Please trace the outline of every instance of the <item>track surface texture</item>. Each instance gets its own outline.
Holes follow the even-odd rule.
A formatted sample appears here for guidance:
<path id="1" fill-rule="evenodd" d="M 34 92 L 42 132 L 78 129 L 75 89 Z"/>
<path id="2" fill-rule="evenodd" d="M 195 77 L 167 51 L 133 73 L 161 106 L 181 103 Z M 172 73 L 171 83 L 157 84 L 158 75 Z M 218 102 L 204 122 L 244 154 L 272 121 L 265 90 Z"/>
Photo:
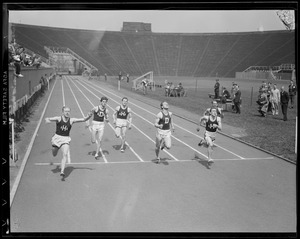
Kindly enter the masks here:
<path id="1" fill-rule="evenodd" d="M 296 232 L 296 165 L 220 134 L 217 135 L 213 154 L 214 164 L 207 164 L 207 148 L 197 146 L 204 133 L 204 128 L 197 132 L 197 125 L 174 115 L 175 131 L 172 135 L 172 149 L 161 152 L 162 162 L 158 165 L 155 161 L 155 136 L 156 130 L 153 125 L 159 109 L 132 98 L 128 92 L 119 91 L 102 85 L 101 82 L 89 81 L 79 76 L 68 76 L 54 81 L 47 95 L 49 101 L 40 108 L 41 121 L 33 138 L 33 144 L 23 162 L 11 191 L 11 232 L 167 232 Z M 99 105 L 99 99 L 104 95 L 109 98 L 107 107 L 109 111 L 110 122 L 106 124 L 101 149 L 102 153 L 98 158 L 94 157 L 96 145 L 91 143 L 90 131 L 85 128 L 85 123 L 74 124 L 71 131 L 71 163 L 66 165 L 64 180 L 60 176 L 61 152 L 53 159 L 50 141 L 55 131 L 55 123 L 45 124 L 44 117 L 60 116 L 63 103 L 71 108 L 71 117 L 81 118 L 95 105 Z M 122 96 L 127 96 L 129 100 L 128 104 L 133 112 L 133 128 L 127 131 L 127 146 L 124 153 L 120 152 L 120 139 L 115 137 L 112 121 L 112 113 L 116 106 L 120 104 Z"/>

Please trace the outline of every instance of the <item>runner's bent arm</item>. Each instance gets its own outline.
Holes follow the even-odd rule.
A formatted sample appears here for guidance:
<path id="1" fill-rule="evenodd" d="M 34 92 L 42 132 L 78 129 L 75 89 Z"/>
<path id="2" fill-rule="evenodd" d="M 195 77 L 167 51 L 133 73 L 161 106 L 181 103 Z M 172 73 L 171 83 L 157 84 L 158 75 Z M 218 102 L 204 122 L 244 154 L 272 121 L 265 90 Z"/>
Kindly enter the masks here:
<path id="1" fill-rule="evenodd" d="M 116 123 L 117 113 L 119 110 L 120 106 L 117 106 L 115 109 L 115 110 L 113 114 L 113 123 L 115 124 Z"/>
<path id="2" fill-rule="evenodd" d="M 164 126 L 162 124 L 158 124 L 161 118 L 161 112 L 157 114 L 156 119 L 154 125 L 156 128 L 161 128 Z"/>
<path id="3" fill-rule="evenodd" d="M 84 122 L 88 120 L 91 116 L 91 114 L 89 113 L 83 118 L 71 118 L 70 121 L 71 124 L 80 122 Z"/>
<path id="4" fill-rule="evenodd" d="M 128 128 L 131 129 L 132 119 L 132 115 L 131 110 L 132 109 L 128 108 L 128 120 L 129 124 Z"/>
<path id="5" fill-rule="evenodd" d="M 171 123 L 171 127 L 174 133 L 175 128 L 174 125 L 173 118 L 172 116 L 171 118 L 172 114 L 170 111 Z"/>
<path id="6" fill-rule="evenodd" d="M 46 123 L 51 123 L 52 122 L 59 121 L 60 120 L 60 116 L 56 116 L 54 117 L 46 117 L 45 119 Z"/>

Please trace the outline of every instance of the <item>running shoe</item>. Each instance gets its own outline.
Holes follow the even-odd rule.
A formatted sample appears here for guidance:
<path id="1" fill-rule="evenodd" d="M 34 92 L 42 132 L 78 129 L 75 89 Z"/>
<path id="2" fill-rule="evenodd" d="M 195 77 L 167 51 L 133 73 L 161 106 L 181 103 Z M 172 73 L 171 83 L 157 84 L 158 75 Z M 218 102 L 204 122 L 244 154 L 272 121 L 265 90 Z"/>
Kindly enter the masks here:
<path id="1" fill-rule="evenodd" d="M 96 158 L 99 156 L 97 152 L 95 155 L 95 159 Z"/>
<path id="2" fill-rule="evenodd" d="M 161 160 L 160 157 L 158 157 L 156 163 L 159 164 Z"/>
<path id="3" fill-rule="evenodd" d="M 208 163 L 213 163 L 214 162 L 213 159 L 208 159 Z"/>
<path id="4" fill-rule="evenodd" d="M 60 176 L 65 177 L 65 175 L 63 171 L 62 173 L 61 171 Z"/>
<path id="5" fill-rule="evenodd" d="M 161 150 L 163 150 L 165 146 L 163 144 L 161 147 Z"/>
<path id="6" fill-rule="evenodd" d="M 126 150 L 122 147 L 120 150 L 122 153 Z"/>
<path id="7" fill-rule="evenodd" d="M 200 140 L 200 143 L 199 141 L 198 146 L 201 146 L 199 147 L 203 146 L 204 142 L 203 140 Z"/>

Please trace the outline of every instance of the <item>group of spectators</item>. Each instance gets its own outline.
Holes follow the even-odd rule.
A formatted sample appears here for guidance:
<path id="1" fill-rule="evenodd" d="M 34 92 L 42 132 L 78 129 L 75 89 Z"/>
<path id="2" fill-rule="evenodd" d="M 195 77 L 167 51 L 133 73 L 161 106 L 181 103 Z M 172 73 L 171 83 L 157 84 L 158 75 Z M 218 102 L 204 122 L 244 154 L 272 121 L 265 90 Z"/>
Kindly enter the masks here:
<path id="1" fill-rule="evenodd" d="M 31 55 L 27 52 L 23 46 L 19 45 L 14 41 L 14 42 L 9 43 L 8 51 L 9 59 L 9 64 L 15 67 L 15 70 L 14 75 L 18 77 L 23 77 L 23 75 L 21 73 L 21 65 L 26 66 L 24 67 L 33 66 L 39 68 L 41 64 L 41 60 L 40 58 L 36 56 L 36 54 Z"/>
<path id="2" fill-rule="evenodd" d="M 220 95 L 220 86 L 219 79 L 216 79 L 216 82 L 214 86 L 214 98 L 215 100 L 219 100 L 222 104 L 226 104 L 228 100 L 231 101 L 232 101 L 232 109 L 235 113 L 240 114 L 241 112 L 241 107 L 242 101 L 241 92 L 237 83 L 233 82 L 232 83 L 231 93 L 230 94 L 226 87 L 222 87 L 222 91 Z"/>
<path id="3" fill-rule="evenodd" d="M 165 81 L 165 96 L 168 97 L 181 97 L 186 96 L 186 91 L 182 85 L 181 81 L 176 87 L 173 83 L 174 82 L 168 82 L 166 79 Z"/>
<path id="4" fill-rule="evenodd" d="M 283 114 L 283 120 L 287 122 L 287 111 L 289 103 L 290 101 L 290 107 L 288 108 L 294 108 L 294 98 L 296 95 L 297 90 L 295 85 L 293 81 L 291 79 L 289 87 L 288 88 L 288 93 L 285 89 L 284 86 L 281 86 L 280 91 L 277 87 L 277 83 L 272 84 L 271 82 L 265 83 L 267 82 L 263 82 L 259 89 L 259 93 L 257 103 L 259 105 L 258 110 L 264 118 L 266 116 L 268 112 L 272 112 L 273 115 L 278 115 L 279 113 L 279 104 L 281 105 L 281 109 Z"/>

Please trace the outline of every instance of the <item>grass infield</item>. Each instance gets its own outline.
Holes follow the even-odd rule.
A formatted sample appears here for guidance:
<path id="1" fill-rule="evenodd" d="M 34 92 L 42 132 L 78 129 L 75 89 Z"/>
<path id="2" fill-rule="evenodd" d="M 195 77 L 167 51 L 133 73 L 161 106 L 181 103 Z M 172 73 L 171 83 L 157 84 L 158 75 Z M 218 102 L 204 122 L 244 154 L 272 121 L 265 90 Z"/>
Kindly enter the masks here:
<path id="1" fill-rule="evenodd" d="M 296 138 L 297 95 L 295 98 L 294 108 L 288 110 L 288 121 L 284 121 L 280 105 L 279 115 L 273 115 L 270 111 L 266 117 L 262 117 L 258 111 L 258 106 L 256 102 L 258 95 L 258 90 L 262 83 L 263 79 L 247 79 L 225 78 L 218 78 L 221 87 L 226 87 L 230 93 L 233 80 L 239 85 L 242 96 L 242 101 L 241 114 L 235 114 L 230 110 L 224 112 L 225 116 L 222 120 L 223 128 L 222 132 L 288 159 L 292 160 L 296 162 L 297 156 L 295 146 Z M 166 100 L 172 106 L 176 106 L 192 113 L 196 113 L 200 117 L 207 108 L 210 107 L 212 99 L 207 95 L 214 92 L 215 78 L 170 77 L 154 77 L 155 84 L 159 87 L 155 87 L 155 91 L 148 90 L 147 94 L 143 97 L 162 101 Z M 164 97 L 164 84 L 165 80 L 172 82 L 176 86 L 180 81 L 187 92 L 187 97 Z M 140 90 L 136 91 L 132 90 L 132 79 L 134 79 L 132 76 L 130 82 L 121 81 L 121 89 L 130 91 L 133 94 L 144 95 Z M 289 80 L 270 81 L 276 84 L 279 90 L 283 85 L 288 92 Z M 117 88 L 118 84 L 117 77 L 108 77 L 107 83 Z M 103 76 L 97 79 L 104 83 Z"/>

